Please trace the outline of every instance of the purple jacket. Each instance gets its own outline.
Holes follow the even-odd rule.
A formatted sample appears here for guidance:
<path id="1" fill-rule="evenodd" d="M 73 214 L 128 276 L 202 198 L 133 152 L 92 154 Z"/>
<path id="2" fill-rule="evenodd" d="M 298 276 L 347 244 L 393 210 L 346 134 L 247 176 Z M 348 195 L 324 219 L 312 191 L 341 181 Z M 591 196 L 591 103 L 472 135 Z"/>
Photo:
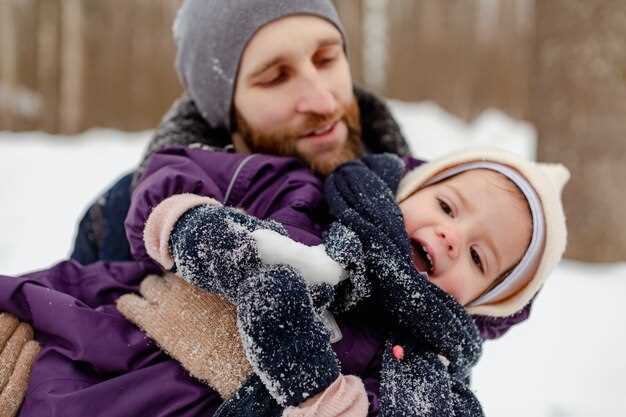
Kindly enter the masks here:
<path id="1" fill-rule="evenodd" d="M 140 415 L 145 416 L 211 416 L 221 402 L 216 392 L 195 380 L 177 362 L 166 355 L 136 327 L 117 312 L 114 302 L 120 295 L 136 290 L 145 274 L 160 271 L 156 264 L 147 258 L 142 238 L 143 224 L 153 206 L 174 193 L 189 192 L 211 196 L 230 205 L 241 207 L 257 217 L 274 219 L 284 224 L 292 238 L 306 244 L 318 244 L 327 222 L 321 191 L 321 181 L 295 159 L 207 152 L 197 149 L 172 148 L 153 157 L 135 194 L 126 223 L 132 251 L 141 261 L 124 263 L 99 263 L 83 266 L 73 262 L 63 262 L 49 269 L 15 278 L 0 277 L 0 311 L 7 311 L 32 324 L 43 349 L 33 368 L 31 381 L 19 416 L 49 416 L 82 417 L 87 415 L 110 416 Z M 378 381 L 384 338 L 383 332 L 347 318 L 337 318 L 344 338 L 333 346 L 342 365 L 343 374 L 359 375 L 363 379 L 370 398 L 370 416 L 378 415 Z"/>

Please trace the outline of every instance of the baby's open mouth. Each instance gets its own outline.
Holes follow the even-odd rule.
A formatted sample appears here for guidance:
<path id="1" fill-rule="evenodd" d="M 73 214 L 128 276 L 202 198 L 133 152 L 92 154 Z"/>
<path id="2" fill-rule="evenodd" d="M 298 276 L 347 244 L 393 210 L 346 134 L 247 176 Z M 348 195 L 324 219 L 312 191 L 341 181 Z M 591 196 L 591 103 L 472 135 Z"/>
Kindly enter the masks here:
<path id="1" fill-rule="evenodd" d="M 431 256 L 423 245 L 417 240 L 411 239 L 411 243 L 413 250 L 413 260 L 416 267 L 419 272 L 425 272 L 431 275 L 434 274 L 434 264 Z"/>

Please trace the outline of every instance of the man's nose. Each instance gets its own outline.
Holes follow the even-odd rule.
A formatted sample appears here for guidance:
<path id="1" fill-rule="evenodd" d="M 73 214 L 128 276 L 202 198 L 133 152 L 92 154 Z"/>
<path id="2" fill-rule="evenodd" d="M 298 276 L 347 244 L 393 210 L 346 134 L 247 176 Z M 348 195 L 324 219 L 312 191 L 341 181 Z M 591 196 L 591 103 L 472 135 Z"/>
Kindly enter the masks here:
<path id="1" fill-rule="evenodd" d="M 458 233 L 454 229 L 450 228 L 440 228 L 437 232 L 437 236 L 442 240 L 442 244 L 446 252 L 451 259 L 455 259 L 459 256 L 460 250 L 460 241 Z"/>
<path id="2" fill-rule="evenodd" d="M 305 78 L 302 83 L 300 96 L 296 105 L 297 112 L 302 113 L 312 113 L 322 115 L 330 115 L 335 113 L 338 108 L 338 103 L 330 88 L 327 85 L 319 76 L 313 75 Z"/>

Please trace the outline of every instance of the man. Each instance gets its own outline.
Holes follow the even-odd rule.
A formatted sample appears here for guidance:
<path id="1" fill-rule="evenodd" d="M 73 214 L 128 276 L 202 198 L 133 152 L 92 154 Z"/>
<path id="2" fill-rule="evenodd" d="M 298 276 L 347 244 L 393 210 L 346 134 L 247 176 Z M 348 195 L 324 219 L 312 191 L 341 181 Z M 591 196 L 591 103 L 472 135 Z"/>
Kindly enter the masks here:
<path id="1" fill-rule="evenodd" d="M 355 97 L 345 51 L 345 41 L 339 20 L 330 1 L 311 1 L 275 2 L 257 0 L 254 7 L 248 2 L 186 2 L 180 12 L 175 29 L 178 50 L 176 65 L 187 94 L 177 102 L 165 117 L 159 130 L 149 145 L 143 161 L 131 180 L 130 175 L 123 178 L 90 208 L 80 225 L 72 258 L 84 264 L 102 260 L 131 260 L 122 224 L 130 201 L 128 186 L 135 186 L 148 156 L 158 149 L 174 144 L 189 145 L 198 143 L 214 147 L 233 147 L 238 152 L 257 152 L 301 157 L 316 171 L 324 175 L 341 162 L 359 155 L 362 147 L 367 152 L 390 152 L 402 155 L 408 154 L 408 148 L 398 126 L 383 103 L 373 96 L 357 88 Z M 280 24 L 257 33 L 258 29 L 274 19 L 296 13 L 302 14 L 283 19 Z"/>
<path id="2" fill-rule="evenodd" d="M 178 72 L 189 95 L 180 100 L 166 117 L 159 131 L 150 145 L 147 154 L 170 144 L 225 146 L 232 142 L 237 152 L 261 152 L 298 156 L 319 174 L 325 175 L 340 163 L 359 156 L 363 151 L 407 153 L 407 148 L 398 127 L 383 104 L 367 93 L 357 90 L 355 97 L 345 53 L 345 41 L 339 20 L 331 3 L 325 0 L 292 0 L 288 2 L 232 0 L 227 1 L 186 0 L 179 14 L 175 29 L 178 52 L 176 61 Z M 123 219 L 128 208 L 131 178 L 127 176 L 115 185 L 88 213 L 80 227 L 73 258 L 85 263 L 101 260 L 129 260 L 128 244 L 121 236 Z M 161 343 L 171 335 L 166 332 L 177 327 L 176 303 L 189 289 L 166 293 L 156 304 L 169 307 L 155 311 L 148 308 L 138 299 L 128 315 L 141 325 Z M 196 401 L 203 386 L 179 373 L 170 387 L 183 400 Z M 117 382 L 121 390 L 134 386 L 139 391 L 146 381 L 157 376 L 142 368 L 136 372 L 144 372 L 143 379 L 113 378 L 105 384 L 100 383 L 89 387 L 97 392 L 96 386 L 109 394 Z M 216 401 L 197 407 L 182 407 L 187 415 L 215 410 Z M 150 412 L 170 410 L 171 404 L 160 406 L 155 400 Z M 23 367 L 15 367 L 14 376 L 24 379 Z M 71 394 L 84 401 L 85 388 Z M 159 356 L 156 366 L 172 361 Z M 143 163 L 135 174 L 135 184 L 143 169 Z M 169 323 L 164 332 L 161 323 Z M 175 349 L 168 349 L 178 359 Z M 2 370 L 13 369 L 11 363 Z"/>

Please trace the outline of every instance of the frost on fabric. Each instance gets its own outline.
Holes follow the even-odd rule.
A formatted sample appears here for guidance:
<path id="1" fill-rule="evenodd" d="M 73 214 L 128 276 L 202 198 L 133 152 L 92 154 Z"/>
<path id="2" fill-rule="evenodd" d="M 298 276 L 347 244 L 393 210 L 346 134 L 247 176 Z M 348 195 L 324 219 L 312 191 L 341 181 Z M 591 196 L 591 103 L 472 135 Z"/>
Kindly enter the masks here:
<path id="1" fill-rule="evenodd" d="M 255 244 L 249 232 L 250 225 L 241 224 L 249 216 L 221 207 L 203 205 L 190 210 L 182 216 L 175 226 L 171 239 L 172 251 L 179 274 L 187 281 L 196 286 L 208 291 L 225 295 L 232 300 L 238 297 L 238 288 L 242 281 L 259 268 L 260 264 L 257 254 Z"/>
<path id="2" fill-rule="evenodd" d="M 388 400 L 385 404 L 385 412 L 389 415 L 405 415 L 426 416 L 430 415 L 432 410 L 436 407 L 437 400 L 433 395 L 434 393 L 431 384 L 442 382 L 433 380 L 427 375 L 421 375 L 416 379 L 410 374 L 415 371 L 412 367 L 404 366 L 398 361 L 392 361 L 392 366 L 384 368 L 382 375 L 381 388 L 381 392 Z M 400 414 L 402 409 L 407 412 L 412 414 Z"/>
<path id="3" fill-rule="evenodd" d="M 357 235 L 350 229 L 338 222 L 334 222 L 331 226 L 324 240 L 327 254 L 338 263 L 343 266 L 345 273 L 344 278 L 337 288 L 337 295 L 334 307 L 337 312 L 347 311 L 354 307 L 361 301 L 367 298 L 371 295 L 371 282 L 366 278 L 365 257 L 361 243 Z"/>
<path id="4" fill-rule="evenodd" d="M 339 367 L 337 359 L 330 347 L 329 334 L 314 312 L 311 299 L 305 284 L 292 268 L 284 266 L 269 266 L 262 271 L 254 282 L 255 288 L 247 293 L 238 310 L 238 327 L 246 355 L 256 373 L 263 382 L 274 399 L 283 405 L 294 405 L 319 392 L 332 383 L 339 376 Z"/>
<path id="5" fill-rule="evenodd" d="M 375 245 L 370 259 L 375 263 L 381 290 L 386 293 L 385 308 L 398 320 L 398 324 L 408 330 L 416 337 L 426 342 L 434 348 L 450 362 L 450 372 L 461 378 L 466 377 L 481 355 L 481 347 L 477 330 L 464 310 L 453 298 L 427 281 L 425 277 L 407 266 L 407 262 L 396 256 L 389 256 L 391 248 L 384 249 Z"/>
<path id="6" fill-rule="evenodd" d="M 234 84 L 234 82 L 233 78 L 228 76 L 226 72 L 223 70 L 220 59 L 215 58 L 211 58 L 212 64 L 212 69 L 214 73 L 218 75 L 221 80 L 229 84 Z"/>

